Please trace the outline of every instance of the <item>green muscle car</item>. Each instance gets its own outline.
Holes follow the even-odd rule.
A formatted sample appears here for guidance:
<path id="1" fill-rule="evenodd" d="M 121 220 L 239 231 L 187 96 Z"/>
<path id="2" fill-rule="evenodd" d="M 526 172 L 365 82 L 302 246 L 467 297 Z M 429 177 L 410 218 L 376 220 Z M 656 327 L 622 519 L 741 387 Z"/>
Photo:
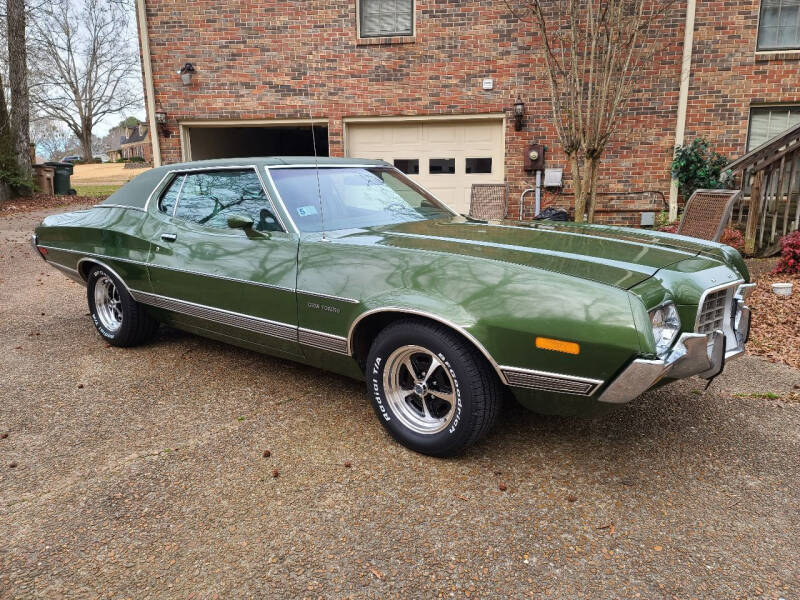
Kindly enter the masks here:
<path id="1" fill-rule="evenodd" d="M 742 258 L 732 247 L 685 237 L 634 229 L 553 222 L 483 222 L 460 216 L 385 162 L 352 159 L 256 158 L 197 162 L 156 168 L 140 175 L 94 208 L 47 217 L 33 235 L 33 245 L 49 264 L 86 286 L 90 315 L 99 333 L 113 346 L 132 346 L 149 340 L 160 323 L 364 380 L 379 421 L 396 440 L 419 452 L 440 456 L 456 454 L 486 434 L 495 420 L 505 391 L 534 411 L 566 415 L 591 415 L 630 401 L 652 387 L 694 375 L 711 379 L 744 350 L 751 320 L 745 299 L 752 286 Z"/>

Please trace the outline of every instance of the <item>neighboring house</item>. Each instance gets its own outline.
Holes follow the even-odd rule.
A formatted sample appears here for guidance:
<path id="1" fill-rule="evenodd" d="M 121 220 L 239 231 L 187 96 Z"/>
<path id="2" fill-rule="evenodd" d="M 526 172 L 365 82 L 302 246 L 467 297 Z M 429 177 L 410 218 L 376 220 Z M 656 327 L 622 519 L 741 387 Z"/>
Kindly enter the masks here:
<path id="1" fill-rule="evenodd" d="M 529 143 L 547 145 L 546 167 L 565 168 L 565 189 L 557 204 L 570 203 L 569 173 L 552 125 L 548 83 L 530 24 L 520 28 L 503 0 L 456 2 L 449 0 L 319 0 L 238 4 L 234 17 L 228 4 L 206 0 L 144 0 L 146 19 L 139 19 L 140 37 L 145 36 L 145 88 L 152 101 L 150 123 L 160 116 L 157 163 L 226 156 L 312 154 L 312 122 L 320 155 L 384 158 L 461 211 L 467 210 L 471 183 L 508 182 L 511 186 L 510 213 L 520 214 L 519 193 L 534 185 L 534 175 L 523 169 Z M 678 131 L 683 130 L 686 142 L 699 135 L 709 137 L 715 149 L 734 158 L 800 118 L 800 18 L 796 0 L 710 0 L 672 4 L 660 30 L 666 43 L 653 60 L 646 87 L 639 89 L 601 168 L 600 191 L 655 190 L 670 194 L 669 166 Z M 686 104 L 679 102 L 686 21 L 694 16 L 693 41 L 684 73 Z M 526 104 L 522 131 L 514 130 L 513 105 L 518 96 Z M 190 62 L 196 70 L 188 86 L 175 71 Z M 606 199 L 606 206 L 629 208 L 635 199 Z M 522 213 L 531 217 L 532 195 L 528 195 Z M 203 18 L 175 17 L 194 14 Z"/>
<path id="2" fill-rule="evenodd" d="M 148 163 L 152 161 L 152 145 L 150 139 L 149 126 L 145 123 L 140 122 L 132 126 L 125 127 L 125 134 L 120 140 L 120 147 L 119 147 L 121 158 L 126 159 L 137 157 L 141 158 Z"/>
<path id="3" fill-rule="evenodd" d="M 106 154 L 108 155 L 110 162 L 116 162 L 122 158 L 122 153 L 120 147 L 115 149 L 111 149 L 107 150 Z"/>
<path id="4" fill-rule="evenodd" d="M 121 143 L 125 138 L 125 127 L 121 126 L 118 126 L 111 129 L 107 135 L 103 140 L 106 154 L 108 155 L 109 161 L 116 161 L 122 158 Z"/>

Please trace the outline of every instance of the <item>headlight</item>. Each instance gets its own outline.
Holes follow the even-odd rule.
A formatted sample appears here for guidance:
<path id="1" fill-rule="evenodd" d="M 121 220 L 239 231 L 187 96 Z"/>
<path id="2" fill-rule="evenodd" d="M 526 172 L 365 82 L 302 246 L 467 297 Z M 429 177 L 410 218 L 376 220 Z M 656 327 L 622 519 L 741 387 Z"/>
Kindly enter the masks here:
<path id="1" fill-rule="evenodd" d="M 675 338 L 680 331 L 681 323 L 675 304 L 671 302 L 650 311 L 649 313 L 654 337 L 656 344 L 656 351 L 659 356 L 666 354 Z"/>

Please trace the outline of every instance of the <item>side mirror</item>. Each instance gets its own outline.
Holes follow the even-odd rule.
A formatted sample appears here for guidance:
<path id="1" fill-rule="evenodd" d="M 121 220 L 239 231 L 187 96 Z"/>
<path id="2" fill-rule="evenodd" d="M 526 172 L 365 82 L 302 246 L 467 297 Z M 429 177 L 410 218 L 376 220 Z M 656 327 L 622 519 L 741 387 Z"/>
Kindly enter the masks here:
<path id="1" fill-rule="evenodd" d="M 238 214 L 234 214 L 227 218 L 227 223 L 228 227 L 236 229 L 243 229 L 245 230 L 252 229 L 254 225 L 254 221 L 251 217 Z"/>

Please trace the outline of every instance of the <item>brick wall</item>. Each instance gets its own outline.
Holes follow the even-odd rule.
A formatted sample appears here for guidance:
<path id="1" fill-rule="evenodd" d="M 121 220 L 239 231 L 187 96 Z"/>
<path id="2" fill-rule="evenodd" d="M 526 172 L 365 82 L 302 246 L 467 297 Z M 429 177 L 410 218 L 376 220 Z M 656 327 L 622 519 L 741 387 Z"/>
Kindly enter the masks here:
<path id="1" fill-rule="evenodd" d="M 532 215 L 533 194 L 519 207 L 519 192 L 533 185 L 533 178 L 523 171 L 523 152 L 530 141 L 547 145 L 547 166 L 564 168 L 566 185 L 562 194 L 545 194 L 543 204 L 571 204 L 569 173 L 551 125 L 547 83 L 537 52 L 537 37 L 514 20 L 502 0 L 417 0 L 415 38 L 364 42 L 357 41 L 355 0 L 258 1 L 252 0 L 146 0 L 153 67 L 156 108 L 168 114 L 168 127 L 175 131 L 180 120 L 308 119 L 310 104 L 315 118 L 328 118 L 330 155 L 343 156 L 342 117 L 490 113 L 507 112 L 505 172 L 512 189 L 510 211 L 528 218 Z M 686 136 L 706 135 L 720 151 L 734 155 L 744 151 L 750 103 L 800 101 L 799 60 L 776 59 L 756 61 L 755 46 L 758 0 L 737 1 L 699 1 Z M 657 190 L 667 195 L 677 109 L 685 1 L 673 4 L 661 28 L 663 47 L 640 73 L 636 92 L 603 161 L 598 183 L 600 191 Z M 515 132 L 510 108 L 518 94 L 526 102 L 527 116 L 524 131 Z M 160 138 L 164 162 L 181 160 L 180 137 Z M 192 85 L 184 88 L 176 71 L 187 61 L 197 68 Z M 638 203 L 634 198 L 605 198 L 601 208 L 624 208 Z M 602 220 L 638 223 L 638 214 L 601 214 Z M 494 77 L 495 89 L 485 92 L 480 84 L 485 77 Z"/>

